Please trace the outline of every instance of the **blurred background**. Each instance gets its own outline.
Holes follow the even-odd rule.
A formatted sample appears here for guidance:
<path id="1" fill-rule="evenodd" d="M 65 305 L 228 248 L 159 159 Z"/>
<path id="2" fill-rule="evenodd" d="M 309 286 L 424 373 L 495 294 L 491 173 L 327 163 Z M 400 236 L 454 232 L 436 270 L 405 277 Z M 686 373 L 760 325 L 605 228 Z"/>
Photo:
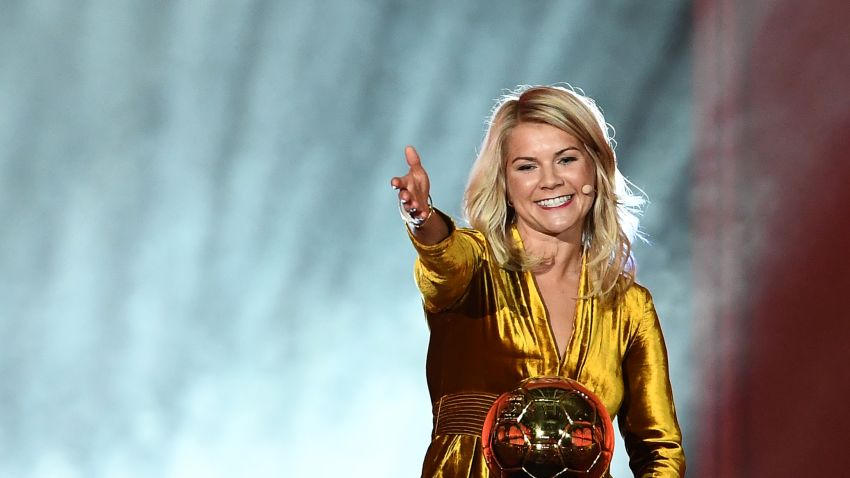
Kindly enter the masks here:
<path id="1" fill-rule="evenodd" d="M 615 129 L 620 167 L 651 199 L 642 226 L 652 243 L 637 246 L 638 280 L 652 289 L 667 339 L 676 402 L 692 476 L 800 476 L 839 472 L 838 431 L 850 428 L 839 407 L 850 383 L 840 372 L 850 316 L 840 298 L 850 285 L 849 260 L 835 257 L 847 247 L 850 172 L 846 134 L 850 132 L 848 6 L 835 0 L 804 6 L 791 1 L 674 0 L 659 2 L 553 0 L 448 2 L 307 0 L 268 1 L 0 0 L 0 476 L 36 478 L 147 477 L 418 476 L 430 436 L 431 409 L 423 375 L 428 332 L 412 276 L 413 255 L 388 179 L 405 171 L 403 146 L 416 145 L 432 178 L 434 204 L 458 218 L 463 188 L 494 101 L 503 91 L 521 84 L 570 83 L 596 99 Z M 615 477 L 632 476 L 620 444 L 611 469 Z"/>

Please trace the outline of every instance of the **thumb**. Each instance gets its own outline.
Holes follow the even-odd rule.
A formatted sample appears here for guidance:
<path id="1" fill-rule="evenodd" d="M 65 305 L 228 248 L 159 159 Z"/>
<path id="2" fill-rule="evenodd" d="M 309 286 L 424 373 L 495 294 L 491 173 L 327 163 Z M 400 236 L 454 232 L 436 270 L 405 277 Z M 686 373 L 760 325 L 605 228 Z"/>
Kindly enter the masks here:
<path id="1" fill-rule="evenodd" d="M 411 169 L 417 167 L 421 167 L 421 161 L 419 156 L 417 152 L 413 146 L 408 145 L 405 149 L 405 156 L 407 163 Z"/>

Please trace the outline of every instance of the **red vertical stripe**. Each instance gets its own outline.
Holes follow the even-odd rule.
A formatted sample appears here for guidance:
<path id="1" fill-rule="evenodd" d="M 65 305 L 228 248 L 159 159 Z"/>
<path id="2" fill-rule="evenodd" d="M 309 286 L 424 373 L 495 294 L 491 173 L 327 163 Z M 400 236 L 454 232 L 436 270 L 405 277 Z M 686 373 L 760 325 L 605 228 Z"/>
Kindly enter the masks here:
<path id="1" fill-rule="evenodd" d="M 845 29 L 850 20 L 850 4 L 835 0 L 821 2 L 697 0 L 694 5 L 694 72 L 696 147 L 694 171 L 695 279 L 702 401 L 697 443 L 687 447 L 694 477 L 755 477 L 844 476 L 850 467 L 843 458 L 850 423 L 845 410 L 850 391 L 850 300 L 850 254 L 850 132 L 850 38 Z"/>

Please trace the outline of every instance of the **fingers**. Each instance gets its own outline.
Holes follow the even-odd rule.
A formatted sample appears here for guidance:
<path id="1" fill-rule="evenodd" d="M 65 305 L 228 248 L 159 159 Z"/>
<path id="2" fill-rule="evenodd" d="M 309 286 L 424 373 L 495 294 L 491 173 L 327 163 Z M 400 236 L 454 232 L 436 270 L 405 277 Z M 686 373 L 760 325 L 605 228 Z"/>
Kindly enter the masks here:
<path id="1" fill-rule="evenodd" d="M 406 189 L 400 189 L 398 196 L 399 200 L 406 208 L 412 212 L 423 209 L 425 204 L 427 204 L 427 199 L 424 201 L 419 200 L 412 192 Z"/>
<path id="2" fill-rule="evenodd" d="M 417 175 L 421 172 L 424 173 L 424 169 L 421 165 L 421 161 L 418 153 L 413 146 L 409 145 L 405 147 L 405 159 L 410 169 L 407 175 L 400 177 L 393 177 L 391 180 L 391 186 L 395 189 L 408 189 L 415 180 Z"/>
<path id="3" fill-rule="evenodd" d="M 391 186 L 398 191 L 398 196 L 399 200 L 410 214 L 415 217 L 426 213 L 428 197 L 430 187 L 428 176 L 421 164 L 421 161 L 417 151 L 411 145 L 405 148 L 405 159 L 410 169 L 406 175 L 399 177 L 393 177 L 390 182 Z"/>
<path id="4" fill-rule="evenodd" d="M 400 200 L 409 202 L 413 197 L 414 195 L 418 195 L 420 189 L 415 179 L 409 174 L 402 177 L 393 177 L 391 180 L 391 186 L 394 190 L 398 191 L 398 195 Z"/>

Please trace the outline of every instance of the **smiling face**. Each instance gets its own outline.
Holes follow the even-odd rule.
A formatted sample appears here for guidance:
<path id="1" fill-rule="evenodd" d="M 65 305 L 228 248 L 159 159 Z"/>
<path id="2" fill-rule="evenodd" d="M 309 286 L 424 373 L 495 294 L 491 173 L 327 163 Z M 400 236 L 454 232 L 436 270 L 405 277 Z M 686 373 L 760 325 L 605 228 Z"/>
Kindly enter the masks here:
<path id="1" fill-rule="evenodd" d="M 516 214 L 517 225 L 524 238 L 533 233 L 556 237 L 574 243 L 580 244 L 584 220 L 593 205 L 594 195 L 582 193 L 582 187 L 587 184 L 595 188 L 594 164 L 580 141 L 572 135 L 546 123 L 524 122 L 515 126 L 508 137 L 506 145 L 506 182 L 507 194 Z"/>

